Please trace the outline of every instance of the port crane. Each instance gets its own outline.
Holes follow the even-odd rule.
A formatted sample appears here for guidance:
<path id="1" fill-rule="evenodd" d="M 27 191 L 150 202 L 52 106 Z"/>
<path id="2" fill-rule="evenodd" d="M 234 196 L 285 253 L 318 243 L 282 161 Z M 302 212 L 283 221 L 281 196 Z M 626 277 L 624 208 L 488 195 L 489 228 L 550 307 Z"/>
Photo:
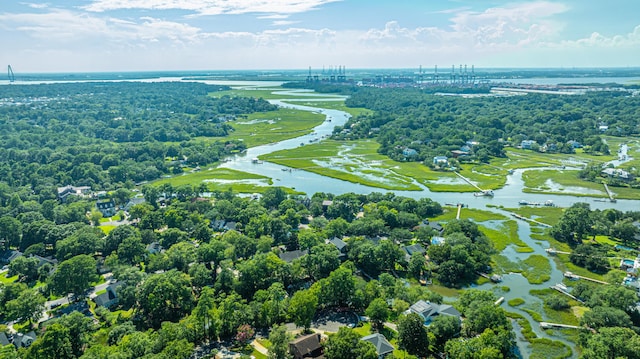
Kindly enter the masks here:
<path id="1" fill-rule="evenodd" d="M 12 68 L 9 64 L 7 70 L 9 82 L 12 83 L 15 81 L 15 76 Z"/>

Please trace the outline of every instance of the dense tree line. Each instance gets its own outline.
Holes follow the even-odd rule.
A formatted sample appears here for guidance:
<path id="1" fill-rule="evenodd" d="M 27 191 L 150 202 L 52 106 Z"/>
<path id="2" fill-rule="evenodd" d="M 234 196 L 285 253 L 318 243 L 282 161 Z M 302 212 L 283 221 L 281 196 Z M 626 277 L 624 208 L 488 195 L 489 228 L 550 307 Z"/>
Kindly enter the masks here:
<path id="1" fill-rule="evenodd" d="M 14 354 L 26 358 L 99 358 L 116 356 L 126 358 L 187 358 L 197 344 L 218 340 L 231 340 L 242 346 L 255 330 L 274 330 L 274 338 L 288 338 L 277 331 L 281 323 L 292 322 L 302 328 L 309 328 L 318 311 L 348 308 L 369 315 L 378 328 L 392 316 L 400 315 L 413 303 L 420 299 L 441 303 L 443 297 L 417 285 L 407 287 L 405 279 L 394 277 L 399 273 L 410 276 L 400 245 L 418 242 L 428 247 L 430 237 L 419 224 L 423 219 L 443 213 L 440 205 L 428 199 L 416 200 L 391 194 L 372 193 L 368 195 L 319 193 L 310 198 L 288 196 L 279 188 L 268 189 L 259 201 L 240 197 L 228 192 L 214 193 L 214 200 L 194 201 L 199 194 L 197 188 L 188 191 L 164 185 L 156 188 L 169 195 L 164 207 L 146 203 L 132 207 L 131 214 L 137 225 L 120 225 L 104 236 L 86 219 L 62 224 L 44 218 L 42 205 L 22 214 L 19 222 L 26 226 L 7 247 L 24 249 L 25 256 L 11 263 L 12 274 L 18 274 L 20 281 L 0 286 L 0 315 L 5 320 L 18 319 L 36 321 L 41 317 L 48 294 L 71 295 L 74 302 L 83 302 L 89 290 L 98 280 L 97 269 L 100 264 L 108 267 L 120 284 L 117 288 L 119 301 L 115 310 L 131 311 L 132 315 L 120 317 L 103 308 L 95 309 L 100 326 L 76 312 L 45 323 L 35 343 L 28 349 Z M 415 326 L 402 318 L 403 347 L 411 353 L 428 355 L 444 351 L 447 341 L 460 335 L 472 337 L 487 330 L 500 331 L 501 326 L 489 322 L 469 327 L 441 319 L 418 339 L 413 339 Z M 326 343 L 327 356 L 337 358 L 346 355 L 362 358 L 371 356 L 370 345 L 359 344 L 359 336 L 346 327 Z M 444 234 L 454 248 L 462 238 L 477 243 L 483 240 L 474 223 L 453 221 Z M 341 262 L 339 249 L 325 241 L 336 236 L 349 244 L 351 261 Z M 60 263 L 44 271 L 30 254 L 53 255 Z M 279 254 L 295 249 L 307 249 L 308 253 L 290 262 L 280 259 Z M 236 230 L 221 231 L 210 225 L 219 220 L 236 222 Z M 151 253 L 144 248 L 155 241 L 163 250 Z M 434 342 L 418 351 L 421 339 Z M 402 229 L 409 235 L 393 237 L 392 232 Z M 73 204 L 55 204 L 53 212 Z M 371 227 L 360 224 L 373 221 L 380 224 Z M 483 250 L 470 244 L 469 252 Z M 374 256 L 365 259 L 367 251 L 373 251 Z M 357 274 L 366 270 L 369 277 Z M 370 240 L 387 236 L 375 243 Z"/>
<path id="2" fill-rule="evenodd" d="M 223 96 L 219 98 L 211 97 L 209 93 L 229 89 L 221 86 L 181 82 L 140 83 L 136 82 L 112 82 L 108 83 L 74 83 L 4 86 L 0 90 L 0 173 L 2 180 L 12 187 L 29 186 L 38 194 L 49 190 L 46 186 L 71 184 L 91 186 L 95 189 L 112 188 L 119 184 L 129 184 L 155 179 L 164 174 L 180 171 L 181 163 L 194 167 L 214 162 L 224 155 L 245 149 L 245 145 L 239 142 L 197 140 L 201 137 L 225 137 L 232 129 L 228 121 L 244 114 L 274 110 L 275 106 L 261 99 Z"/>
<path id="3" fill-rule="evenodd" d="M 424 90 L 409 88 L 359 88 L 351 93 L 345 104 L 351 107 L 362 107 L 374 110 L 373 114 L 357 116 L 349 120 L 344 127 L 335 128 L 334 135 L 345 139 L 374 138 L 381 144 L 379 152 L 397 160 L 426 161 L 428 165 L 434 155 L 445 155 L 451 157 L 451 151 L 459 150 L 469 141 L 479 143 L 471 148 L 470 158 L 485 161 L 492 157 L 504 157 L 504 145 L 519 146 L 522 140 L 535 140 L 535 149 L 543 149 L 548 152 L 570 153 L 574 151 L 571 140 L 580 143 L 586 152 L 596 153 L 608 153 L 608 148 L 599 137 L 603 132 L 599 126 L 605 123 L 608 127 L 605 134 L 617 136 L 626 136 L 639 133 L 638 112 L 640 99 L 622 91 L 594 92 L 576 96 L 529 94 L 525 96 L 470 98 L 433 95 Z M 408 148 L 415 150 L 415 154 L 408 155 L 403 151 Z"/>

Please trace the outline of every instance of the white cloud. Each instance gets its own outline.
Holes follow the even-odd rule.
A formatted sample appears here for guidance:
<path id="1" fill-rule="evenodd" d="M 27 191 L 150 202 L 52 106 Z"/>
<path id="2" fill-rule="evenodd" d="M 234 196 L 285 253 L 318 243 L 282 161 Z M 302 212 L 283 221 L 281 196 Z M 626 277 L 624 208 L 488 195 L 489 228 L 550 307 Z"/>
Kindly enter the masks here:
<path id="1" fill-rule="evenodd" d="M 325 4 L 342 0 L 94 0 L 92 3 L 83 7 L 86 10 L 93 12 L 103 12 L 112 10 L 129 9 L 164 10 L 184 10 L 193 12 L 202 15 L 239 14 L 253 13 L 274 14 L 289 14 L 305 12 L 316 9 Z"/>
<path id="2" fill-rule="evenodd" d="M 613 47 L 617 48 L 622 47 L 629 48 L 633 47 L 637 49 L 640 45 L 640 24 L 633 29 L 633 31 L 625 35 L 616 35 L 609 37 L 604 36 L 597 32 L 592 33 L 589 37 L 571 41 L 565 41 L 555 44 L 547 44 L 551 47 L 583 48 L 609 48 Z"/>
<path id="3" fill-rule="evenodd" d="M 98 17 L 85 13 L 59 9 L 54 9 L 46 13 L 0 14 L 0 26 L 11 31 L 17 31 L 26 33 L 34 38 L 43 40 L 53 47 L 58 46 L 50 42 L 67 43 L 86 43 L 86 39 L 112 41 L 120 43 L 133 40 L 144 41 L 153 41 L 164 39 L 177 43 L 188 43 L 197 41 L 200 36 L 200 29 L 187 24 L 157 19 L 150 17 L 140 18 L 138 22 L 129 20 L 105 17 Z"/>
<path id="4" fill-rule="evenodd" d="M 275 20 L 277 21 L 273 21 L 272 24 L 274 26 L 285 26 L 294 24 L 299 23 L 299 21 L 283 20 Z"/>

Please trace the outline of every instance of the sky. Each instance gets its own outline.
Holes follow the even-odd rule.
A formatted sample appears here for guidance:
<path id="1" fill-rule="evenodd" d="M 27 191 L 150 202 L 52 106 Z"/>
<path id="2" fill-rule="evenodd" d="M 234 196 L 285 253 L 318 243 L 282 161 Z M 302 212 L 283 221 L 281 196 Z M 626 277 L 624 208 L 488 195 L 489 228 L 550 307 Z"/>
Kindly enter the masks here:
<path id="1" fill-rule="evenodd" d="M 300 69 L 344 66 L 350 68 L 443 68 L 465 64 L 478 68 L 549 67 L 557 68 L 590 67 L 640 67 L 640 0 L 577 0 L 517 1 L 479 0 L 59 0 L 41 1 L 0 0 L 0 66 L 11 65 L 15 73 L 204 70 L 257 70 Z"/>

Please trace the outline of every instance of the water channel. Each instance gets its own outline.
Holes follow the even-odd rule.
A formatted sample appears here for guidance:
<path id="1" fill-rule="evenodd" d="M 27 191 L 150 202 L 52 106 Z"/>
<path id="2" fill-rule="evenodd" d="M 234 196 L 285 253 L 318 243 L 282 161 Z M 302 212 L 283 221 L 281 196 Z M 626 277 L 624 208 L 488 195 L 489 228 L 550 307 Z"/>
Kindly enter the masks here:
<path id="1" fill-rule="evenodd" d="M 310 195 L 317 192 L 340 194 L 352 192 L 362 194 L 388 191 L 382 189 L 349 182 L 267 162 L 256 164 L 252 159 L 276 151 L 296 148 L 302 144 L 318 141 L 330 136 L 335 126 L 344 125 L 351 115 L 342 111 L 309 106 L 308 102 L 319 101 L 341 101 L 345 97 L 323 95 L 304 90 L 287 90 L 277 89 L 277 93 L 284 97 L 279 100 L 270 100 L 270 102 L 284 108 L 290 108 L 324 114 L 327 118 L 309 134 L 276 143 L 249 148 L 245 153 L 228 158 L 220 167 L 229 168 L 261 175 L 271 178 L 275 185 L 292 188 Z M 615 208 L 622 211 L 639 210 L 640 201 L 632 200 L 619 200 L 615 203 L 596 201 L 595 198 L 566 195 L 535 194 L 523 192 L 524 184 L 522 178 L 522 172 L 533 169 L 518 169 L 507 177 L 506 184 L 503 188 L 494 190 L 495 197 L 475 197 L 470 193 L 438 192 L 430 192 L 427 187 L 420 185 L 422 191 L 393 191 L 396 195 L 414 198 L 428 197 L 442 204 L 449 203 L 463 203 L 469 207 L 496 212 L 509 217 L 509 213 L 494 206 L 516 207 L 519 200 L 525 199 L 531 202 L 544 202 L 551 199 L 559 207 L 568 207 L 575 203 L 586 202 L 594 209 Z M 528 303 L 541 304 L 541 300 L 529 294 L 530 289 L 541 289 L 562 281 L 563 274 L 554 261 L 550 260 L 552 270 L 550 280 L 540 285 L 531 285 L 521 274 L 507 274 L 503 276 L 503 282 L 498 286 L 507 286 L 511 290 L 499 294 L 505 297 L 505 302 L 514 298 L 522 298 Z M 509 246 L 501 253 L 513 261 L 522 260 L 533 254 L 546 255 L 545 249 L 549 244 L 531 239 L 531 229 L 528 223 L 518 220 L 518 232 L 520 239 L 534 250 L 530 253 L 519 253 Z M 198 82 L 216 85 L 227 85 L 237 88 L 262 90 L 279 85 L 282 83 L 265 81 L 224 81 L 202 80 Z M 552 336 L 541 330 L 537 322 L 526 312 L 518 308 L 509 307 L 508 311 L 516 312 L 527 318 L 538 337 L 561 341 L 571 347 L 575 357 L 575 344 L 559 336 Z M 518 333 L 517 338 L 518 348 L 525 358 L 532 352 L 527 342 Z M 153 79 L 115 80 L 146 82 L 182 81 L 182 78 L 157 78 Z M 494 290 L 495 284 L 487 283 L 477 287 L 483 289 Z M 26 82 L 26 84 L 55 83 L 59 81 Z M 295 104 L 303 101 L 305 105 Z M 286 98 L 293 95 L 298 98 Z M 544 313 L 540 313 L 546 321 Z"/>
<path id="2" fill-rule="evenodd" d="M 305 98 L 270 100 L 270 102 L 284 108 L 290 108 L 324 114 L 326 118 L 322 124 L 313 129 L 312 133 L 292 139 L 248 149 L 245 153 L 232 157 L 220 166 L 257 174 L 272 178 L 275 185 L 288 187 L 310 194 L 321 192 L 340 194 L 352 192 L 362 194 L 374 192 L 386 192 L 386 190 L 349 182 L 298 169 L 294 169 L 268 162 L 253 163 L 252 159 L 275 151 L 292 149 L 312 141 L 321 140 L 332 133 L 334 126 L 344 125 L 351 115 L 342 111 L 309 106 L 310 101 L 333 101 L 343 99 L 339 97 L 325 97 L 324 95 L 305 92 Z M 432 192 L 422 185 L 422 191 L 392 191 L 397 195 L 415 198 L 427 197 L 442 203 L 464 203 L 470 207 L 496 212 L 510 217 L 510 213 L 493 206 L 516 207 L 519 200 L 525 199 L 531 202 L 543 202 L 549 200 L 562 207 L 568 207 L 577 202 L 587 202 L 595 209 L 615 208 L 622 211 L 637 210 L 640 202 L 632 200 L 619 200 L 615 203 L 597 201 L 593 198 L 567 195 L 532 194 L 523 192 L 524 184 L 522 177 L 523 172 L 529 170 L 540 170 L 540 168 L 516 170 L 507 177 L 506 185 L 502 188 L 494 191 L 495 197 L 475 197 L 470 193 Z M 479 289 L 493 290 L 503 286 L 510 287 L 508 292 L 499 291 L 499 296 L 504 296 L 506 302 L 511 299 L 518 298 L 524 299 L 528 308 L 536 307 L 542 308 L 542 301 L 528 292 L 532 289 L 544 289 L 563 280 L 563 273 L 557 266 L 554 260 L 549 259 L 552 269 L 550 281 L 537 285 L 531 284 L 519 273 L 510 273 L 503 276 L 503 282 L 498 285 L 491 283 L 482 284 Z M 530 253 L 519 253 L 510 245 L 501 254 L 513 261 L 523 260 L 534 254 L 547 257 L 545 250 L 550 245 L 546 242 L 532 239 L 530 224 L 518 220 L 518 234 L 521 240 L 534 250 Z M 534 332 L 538 337 L 561 341 L 570 347 L 576 357 L 576 344 L 558 335 L 550 335 L 543 331 L 529 313 L 518 308 L 509 307 L 508 311 L 516 312 L 528 319 Z M 518 347 L 523 357 L 528 357 L 532 350 L 517 329 Z M 294 90 L 280 93 L 284 96 L 301 94 Z M 549 320 L 542 311 L 538 309 L 544 320 Z M 304 100 L 305 105 L 294 104 Z"/>

